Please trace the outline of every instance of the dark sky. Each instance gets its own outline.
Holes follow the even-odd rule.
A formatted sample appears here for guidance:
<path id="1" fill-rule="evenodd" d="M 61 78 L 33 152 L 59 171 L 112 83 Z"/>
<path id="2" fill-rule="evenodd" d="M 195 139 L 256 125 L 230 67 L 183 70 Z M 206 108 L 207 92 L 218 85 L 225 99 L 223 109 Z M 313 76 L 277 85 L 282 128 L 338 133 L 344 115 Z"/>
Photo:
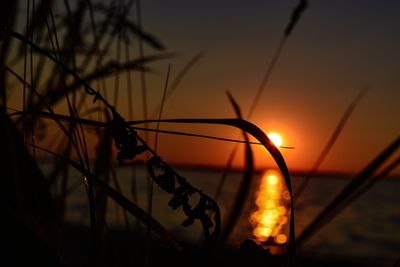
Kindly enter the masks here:
<path id="1" fill-rule="evenodd" d="M 291 168 L 310 168 L 332 133 L 346 108 L 362 88 L 370 87 L 368 93 L 356 109 L 322 168 L 328 170 L 357 171 L 371 160 L 400 133 L 400 52 L 400 1 L 363 1 L 340 0 L 336 1 L 309 1 L 309 5 L 286 44 L 258 106 L 251 120 L 267 132 L 276 131 L 283 135 L 285 144 L 295 146 L 295 150 L 283 151 Z M 165 43 L 169 51 L 180 53 L 179 57 L 171 61 L 173 76 L 196 53 L 203 51 L 205 56 L 186 77 L 180 88 L 168 101 L 165 108 L 165 117 L 232 117 L 234 114 L 224 91 L 229 90 L 237 100 L 246 114 L 288 22 L 292 11 L 299 1 L 217 1 L 149 0 L 142 3 L 144 29 L 152 33 Z M 159 74 L 149 83 L 155 87 L 154 99 L 159 100 L 167 66 L 160 63 Z M 162 151 L 176 160 L 182 160 L 182 156 L 168 154 L 168 148 L 166 143 Z M 207 132 L 219 135 L 230 134 L 230 130 L 211 130 Z M 199 153 L 190 160 L 199 161 L 205 156 L 199 144 Z M 225 152 L 211 157 L 224 163 Z M 229 151 L 230 144 L 218 147 L 218 151 Z M 265 163 L 263 158 L 257 157 L 260 166 Z M 257 155 L 261 157 L 261 151 L 256 150 Z"/>
<path id="2" fill-rule="evenodd" d="M 284 145 L 295 146 L 295 150 L 282 150 L 290 169 L 309 169 L 313 164 L 329 139 L 347 107 L 363 88 L 370 88 L 352 115 L 337 142 L 320 169 L 327 170 L 357 172 L 400 134 L 400 1 L 345 0 L 325 1 L 311 1 L 286 43 L 253 115 L 249 120 L 267 132 L 275 131 L 283 135 Z M 174 0 L 141 0 L 143 28 L 165 44 L 168 52 L 177 53 L 176 57 L 152 64 L 153 73 L 147 75 L 150 111 L 157 109 L 162 95 L 168 64 L 172 64 L 171 79 L 175 77 L 190 59 L 200 52 L 205 54 L 184 78 L 178 89 L 165 103 L 163 118 L 218 118 L 235 116 L 226 94 L 228 89 L 241 106 L 243 114 L 247 114 L 256 92 L 276 50 L 293 10 L 298 4 L 299 0 L 253 1 L 204 0 L 200 1 Z M 170 162 L 202 164 L 224 165 L 233 145 L 229 143 L 163 135 L 159 139 L 159 154 Z M 230 138 L 238 138 L 238 131 L 227 127 L 162 125 L 163 129 L 206 134 Z M 272 164 L 268 153 L 254 146 L 257 168 Z M 139 77 L 136 73 L 133 79 L 139 89 L 134 92 L 136 110 L 134 119 L 142 119 Z M 121 96 L 119 110 L 127 117 L 126 93 Z M 65 13 L 64 7 L 56 5 L 55 13 Z M 146 47 L 145 54 L 157 54 L 153 49 Z M 131 12 L 132 19 L 137 20 L 134 7 Z M 242 159 L 238 157 L 236 164 L 241 165 Z M 121 82 L 122 91 L 125 85 Z M 113 86 L 114 80 L 108 85 Z"/>

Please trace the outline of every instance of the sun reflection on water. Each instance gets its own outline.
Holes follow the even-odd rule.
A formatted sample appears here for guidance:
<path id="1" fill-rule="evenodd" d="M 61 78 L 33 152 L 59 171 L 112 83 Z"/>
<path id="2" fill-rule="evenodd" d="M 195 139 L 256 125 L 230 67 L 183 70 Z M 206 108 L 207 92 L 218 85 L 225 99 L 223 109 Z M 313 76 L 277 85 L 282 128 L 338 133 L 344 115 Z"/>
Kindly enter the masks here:
<path id="1" fill-rule="evenodd" d="M 255 203 L 257 207 L 256 211 L 251 214 L 250 219 L 253 229 L 253 234 L 257 242 L 268 245 L 279 245 L 287 243 L 287 236 L 283 233 L 281 233 L 283 227 L 288 221 L 286 205 L 288 201 L 286 189 L 281 176 L 279 172 L 274 170 L 267 170 L 262 176 L 258 190 L 256 193 L 256 199 Z"/>

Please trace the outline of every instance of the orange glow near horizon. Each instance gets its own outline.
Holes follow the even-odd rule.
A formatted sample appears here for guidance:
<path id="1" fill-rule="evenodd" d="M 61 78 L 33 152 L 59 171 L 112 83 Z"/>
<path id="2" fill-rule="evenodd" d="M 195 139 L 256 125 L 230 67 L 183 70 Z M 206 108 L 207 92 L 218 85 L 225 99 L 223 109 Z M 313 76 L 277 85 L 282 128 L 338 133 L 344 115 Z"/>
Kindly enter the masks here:
<path id="1" fill-rule="evenodd" d="M 287 241 L 287 236 L 281 232 L 282 227 L 288 222 L 287 213 L 284 202 L 288 200 L 284 197 L 286 189 L 284 187 L 280 173 L 274 170 L 268 170 L 263 175 L 257 193 L 256 202 L 257 210 L 250 215 L 250 222 L 253 227 L 253 234 L 259 243 L 271 242 L 277 244 L 285 244 Z"/>
<path id="2" fill-rule="evenodd" d="M 279 147 L 282 146 L 283 142 L 283 140 L 280 134 L 279 134 L 275 132 L 270 132 L 272 133 L 267 134 L 268 138 L 273 142 L 275 146 Z"/>

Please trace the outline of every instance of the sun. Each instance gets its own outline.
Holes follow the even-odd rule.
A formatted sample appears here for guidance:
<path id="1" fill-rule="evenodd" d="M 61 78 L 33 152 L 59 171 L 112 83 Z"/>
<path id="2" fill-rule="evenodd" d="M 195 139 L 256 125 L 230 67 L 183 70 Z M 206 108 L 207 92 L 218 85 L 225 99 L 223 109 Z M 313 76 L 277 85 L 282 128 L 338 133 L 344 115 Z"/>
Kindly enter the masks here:
<path id="1" fill-rule="evenodd" d="M 283 140 L 280 134 L 276 133 L 277 132 L 273 132 L 268 134 L 267 135 L 272 142 L 273 142 L 275 146 L 279 147 L 282 146 L 283 142 Z"/>

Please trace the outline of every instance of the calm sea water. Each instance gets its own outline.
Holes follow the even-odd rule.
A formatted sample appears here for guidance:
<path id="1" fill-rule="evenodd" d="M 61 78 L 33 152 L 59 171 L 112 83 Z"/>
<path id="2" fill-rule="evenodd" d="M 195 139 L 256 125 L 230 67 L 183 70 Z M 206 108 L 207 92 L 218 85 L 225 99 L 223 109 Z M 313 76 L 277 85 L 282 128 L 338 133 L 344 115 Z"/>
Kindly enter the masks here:
<path id="1" fill-rule="evenodd" d="M 377 183 L 336 217 L 304 245 L 301 250 L 314 255 L 363 258 L 367 257 L 384 259 L 388 262 L 395 262 L 400 256 L 400 180 L 388 179 Z M 338 177 L 314 177 L 296 206 L 295 215 L 296 232 L 299 233 L 332 199 L 348 182 L 352 178 Z M 180 226 L 185 218 L 181 210 L 172 210 L 167 204 L 171 197 L 155 185 L 153 199 L 153 216 L 180 241 L 195 243 L 201 241 L 201 228 L 199 224 L 188 227 Z M 89 224 L 87 199 L 79 175 L 75 174 L 70 180 L 70 196 L 68 200 L 68 207 L 67 220 L 72 223 Z M 136 181 L 138 203 L 142 208 L 146 209 L 146 174 L 144 168 L 137 168 L 134 172 L 128 167 L 118 167 L 117 172 L 117 181 L 124 195 L 131 199 L 131 190 L 133 181 Z M 179 169 L 178 172 L 187 179 L 190 183 L 211 196 L 213 195 L 221 175 L 220 171 L 185 169 Z M 253 229 L 249 222 L 250 214 L 256 210 L 255 200 L 259 184 L 255 182 L 239 222 L 230 240 L 231 244 L 236 245 L 249 238 L 254 238 L 252 233 Z M 230 207 L 242 177 L 241 173 L 232 173 L 229 177 L 218 202 L 223 216 Z M 122 212 L 111 200 L 108 207 L 107 222 L 110 227 L 124 227 L 124 220 Z M 302 181 L 303 177 L 292 177 L 294 189 Z M 115 181 L 110 184 L 115 188 Z M 259 180 L 261 176 L 257 176 L 255 180 Z"/>

